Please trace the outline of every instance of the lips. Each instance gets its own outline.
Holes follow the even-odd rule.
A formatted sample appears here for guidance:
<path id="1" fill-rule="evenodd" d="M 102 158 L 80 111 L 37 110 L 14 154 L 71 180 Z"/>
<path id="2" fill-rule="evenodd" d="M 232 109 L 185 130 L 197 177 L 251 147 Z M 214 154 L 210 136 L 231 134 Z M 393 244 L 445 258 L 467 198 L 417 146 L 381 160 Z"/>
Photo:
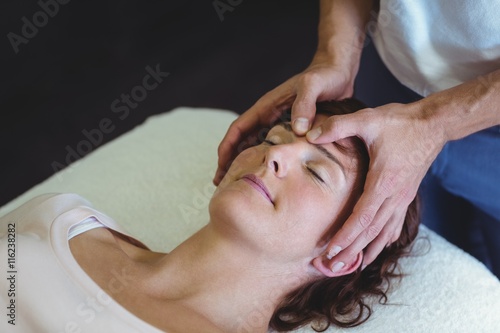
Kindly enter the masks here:
<path id="1" fill-rule="evenodd" d="M 248 183 L 249 185 L 253 187 L 274 205 L 274 203 L 269 192 L 267 188 L 262 181 L 262 180 L 253 174 L 246 174 L 248 175 L 244 175 L 241 179 L 242 179 Z"/>

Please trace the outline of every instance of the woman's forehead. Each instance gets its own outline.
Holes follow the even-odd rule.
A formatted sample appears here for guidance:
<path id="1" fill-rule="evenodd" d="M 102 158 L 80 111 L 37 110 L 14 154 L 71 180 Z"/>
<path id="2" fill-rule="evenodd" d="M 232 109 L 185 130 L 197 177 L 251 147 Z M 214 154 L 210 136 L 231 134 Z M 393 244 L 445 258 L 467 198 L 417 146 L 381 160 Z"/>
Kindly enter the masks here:
<path id="1" fill-rule="evenodd" d="M 341 139 L 336 141 L 336 142 L 340 147 L 347 148 L 355 148 L 355 144 L 353 139 L 352 137 L 348 137 L 348 138 Z M 314 128 L 321 125 L 323 122 L 329 118 L 329 116 L 324 114 L 316 114 L 311 128 Z"/>
<path id="2" fill-rule="evenodd" d="M 316 114 L 311 128 L 316 128 L 314 127 L 318 126 L 327 119 L 330 118 L 326 115 L 322 114 Z"/>
<path id="3" fill-rule="evenodd" d="M 353 137 L 348 137 L 343 139 L 337 140 L 334 144 L 340 148 L 349 150 L 358 148 L 354 142 Z M 299 136 L 293 131 L 292 126 L 290 121 L 280 122 L 275 124 L 271 129 L 278 127 L 284 128 L 289 132 L 295 136 L 305 138 L 304 136 Z M 321 125 L 323 122 L 329 118 L 329 116 L 321 114 L 317 114 L 314 119 L 311 129 Z"/>

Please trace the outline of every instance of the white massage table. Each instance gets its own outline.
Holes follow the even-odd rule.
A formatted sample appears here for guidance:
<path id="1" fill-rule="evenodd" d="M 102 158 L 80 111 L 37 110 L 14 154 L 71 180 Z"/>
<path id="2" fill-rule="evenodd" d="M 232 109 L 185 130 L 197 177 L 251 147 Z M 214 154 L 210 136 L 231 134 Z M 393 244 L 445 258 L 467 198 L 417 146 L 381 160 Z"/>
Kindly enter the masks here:
<path id="1" fill-rule="evenodd" d="M 216 149 L 230 122 L 236 118 L 236 114 L 226 111 L 207 109 L 179 108 L 167 113 L 149 118 L 145 123 L 91 153 L 28 191 L 0 209 L 0 216 L 39 194 L 53 192 L 74 192 L 88 199 L 99 210 L 112 217 L 133 235 L 155 251 L 169 251 L 193 233 L 208 221 L 207 205 L 214 189 L 211 181 L 216 167 L 217 157 Z M 374 304 L 374 312 L 369 321 L 358 327 L 350 329 L 331 328 L 326 332 L 368 332 L 372 333 L 433 332 L 500 333 L 500 282 L 479 262 L 421 225 L 419 237 L 426 237 L 417 242 L 415 256 L 401 260 L 403 270 L 408 276 L 389 292 L 389 305 Z M 303 328 L 296 332 L 315 332 L 309 328 Z"/>

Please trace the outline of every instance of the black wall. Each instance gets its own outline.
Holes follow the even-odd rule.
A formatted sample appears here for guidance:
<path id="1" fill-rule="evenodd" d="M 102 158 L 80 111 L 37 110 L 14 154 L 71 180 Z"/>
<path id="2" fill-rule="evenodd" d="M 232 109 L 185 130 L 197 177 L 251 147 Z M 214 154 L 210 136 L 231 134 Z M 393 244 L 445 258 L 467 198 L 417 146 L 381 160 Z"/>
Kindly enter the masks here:
<path id="1" fill-rule="evenodd" d="M 62 5 L 54 0 L 28 1 L 24 0 L 3 0 L 0 6 L 0 149 L 0 206 L 48 177 L 71 161 L 137 126 L 150 115 L 165 112 L 179 106 L 213 107 L 243 112 L 263 94 L 307 66 L 315 50 L 317 38 L 318 5 L 316 1 L 212 0 L 170 1 L 148 0 L 125 1 L 111 0 L 72 0 Z M 152 77 L 145 84 L 150 90 L 144 89 L 143 79 L 148 75 L 148 70 L 163 72 L 156 83 Z M 122 96 L 132 92 L 142 101 L 136 103 L 131 96 L 129 106 Z M 87 140 L 85 133 L 93 133 L 94 143 L 88 146 L 81 143 Z M 50 15 L 44 13 L 41 4 L 46 4 Z"/>

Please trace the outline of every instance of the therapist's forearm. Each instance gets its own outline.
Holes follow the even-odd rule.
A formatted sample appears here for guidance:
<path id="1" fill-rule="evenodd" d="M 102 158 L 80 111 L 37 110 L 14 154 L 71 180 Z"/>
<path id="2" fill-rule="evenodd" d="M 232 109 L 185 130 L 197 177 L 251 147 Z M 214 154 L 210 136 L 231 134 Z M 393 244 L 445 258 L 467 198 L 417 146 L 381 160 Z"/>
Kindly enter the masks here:
<path id="1" fill-rule="evenodd" d="M 449 89 L 433 94 L 422 100 L 424 110 L 433 110 L 430 116 L 435 118 L 442 126 L 447 141 L 460 139 L 471 134 L 492 126 L 500 125 L 500 69 L 488 74 L 480 76 L 474 79 Z"/>
<path id="2" fill-rule="evenodd" d="M 318 45 L 316 57 L 329 58 L 330 61 L 338 65 L 348 66 L 357 72 L 357 71 L 365 37 L 365 28 L 369 20 L 373 4 L 373 0 L 320 0 L 320 16 L 318 28 Z"/>

